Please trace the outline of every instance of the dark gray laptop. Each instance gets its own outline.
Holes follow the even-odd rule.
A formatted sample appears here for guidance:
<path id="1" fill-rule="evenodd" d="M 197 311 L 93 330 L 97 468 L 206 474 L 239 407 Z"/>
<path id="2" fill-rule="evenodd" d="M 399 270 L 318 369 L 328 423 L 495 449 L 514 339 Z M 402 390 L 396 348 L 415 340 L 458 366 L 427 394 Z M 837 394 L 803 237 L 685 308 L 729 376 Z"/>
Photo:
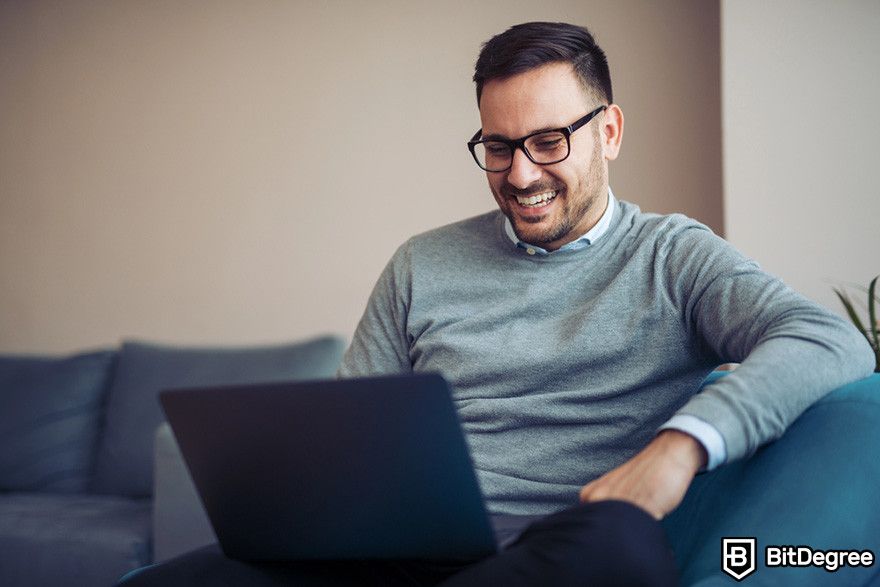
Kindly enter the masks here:
<path id="1" fill-rule="evenodd" d="M 447 383 L 437 374 L 162 391 L 159 397 L 224 553 L 230 557 L 247 560 L 346 559 L 372 558 L 397 559 L 478 559 L 496 551 L 496 543 Z"/>

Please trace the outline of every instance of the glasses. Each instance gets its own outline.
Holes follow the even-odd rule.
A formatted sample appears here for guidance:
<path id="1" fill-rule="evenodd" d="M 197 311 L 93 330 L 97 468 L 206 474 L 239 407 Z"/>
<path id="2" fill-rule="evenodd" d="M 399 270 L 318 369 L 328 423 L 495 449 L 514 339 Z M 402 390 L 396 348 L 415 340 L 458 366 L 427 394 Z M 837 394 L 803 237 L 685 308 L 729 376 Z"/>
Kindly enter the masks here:
<path id="1" fill-rule="evenodd" d="M 568 126 L 559 129 L 539 131 L 514 140 L 501 138 L 479 139 L 483 129 L 478 130 L 467 144 L 472 155 L 479 167 L 488 172 L 502 172 L 511 168 L 515 149 L 520 148 L 531 162 L 540 165 L 550 165 L 564 160 L 570 155 L 570 135 L 588 123 L 597 115 L 606 109 L 607 105 L 602 105 Z"/>

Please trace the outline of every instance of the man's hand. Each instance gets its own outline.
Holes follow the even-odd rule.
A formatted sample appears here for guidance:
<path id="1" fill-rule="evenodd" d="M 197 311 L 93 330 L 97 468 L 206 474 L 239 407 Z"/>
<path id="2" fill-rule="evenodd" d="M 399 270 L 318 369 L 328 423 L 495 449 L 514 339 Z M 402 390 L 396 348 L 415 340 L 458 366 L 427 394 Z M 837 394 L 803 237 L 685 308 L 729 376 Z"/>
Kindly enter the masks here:
<path id="1" fill-rule="evenodd" d="M 628 501 L 642 508 L 659 520 L 669 513 L 680 503 L 697 471 L 705 465 L 707 457 L 704 447 L 694 438 L 683 432 L 667 429 L 658 434 L 644 449 L 628 461 L 581 488 L 580 498 L 583 503 L 610 499 Z"/>

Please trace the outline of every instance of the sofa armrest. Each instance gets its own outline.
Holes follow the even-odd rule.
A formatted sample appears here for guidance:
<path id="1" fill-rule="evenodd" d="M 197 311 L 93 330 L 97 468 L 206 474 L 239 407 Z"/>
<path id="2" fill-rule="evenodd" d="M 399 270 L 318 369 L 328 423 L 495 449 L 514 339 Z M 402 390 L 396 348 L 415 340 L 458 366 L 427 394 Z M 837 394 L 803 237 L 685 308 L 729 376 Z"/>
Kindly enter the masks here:
<path id="1" fill-rule="evenodd" d="M 721 544 L 724 537 L 753 537 L 757 540 L 755 574 L 747 579 L 749 585 L 797 585 L 801 587 L 835 585 L 875 585 L 880 576 L 876 566 L 839 568 L 833 574 L 820 567 L 766 567 L 765 546 L 801 545 L 823 550 L 836 549 L 872 550 L 876 556 L 880 551 L 880 511 L 877 507 L 877 489 L 880 485 L 880 461 L 876 458 L 880 443 L 880 373 L 839 388 L 804 412 L 780 439 L 761 448 L 751 458 L 728 464 L 711 472 L 697 476 L 680 507 L 664 520 L 682 572 L 682 585 L 733 585 L 733 580 L 721 571 Z"/>
<path id="2" fill-rule="evenodd" d="M 162 423 L 155 433 L 154 456 L 153 550 L 155 562 L 161 562 L 199 547 L 218 541 L 180 453 L 176 440 L 168 423 Z"/>

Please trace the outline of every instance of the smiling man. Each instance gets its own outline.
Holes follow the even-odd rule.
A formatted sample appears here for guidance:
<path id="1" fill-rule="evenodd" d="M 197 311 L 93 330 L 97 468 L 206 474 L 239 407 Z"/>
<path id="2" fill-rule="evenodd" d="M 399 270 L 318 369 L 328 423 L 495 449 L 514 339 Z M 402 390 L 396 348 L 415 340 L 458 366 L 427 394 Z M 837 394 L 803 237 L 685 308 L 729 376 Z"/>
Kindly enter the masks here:
<path id="1" fill-rule="evenodd" d="M 414 236 L 399 248 L 379 278 L 339 372 L 342 377 L 439 371 L 450 382 L 457 411 L 468 439 L 480 485 L 504 547 L 497 555 L 465 565 L 401 562 L 298 564 L 262 567 L 225 560 L 215 547 L 136 575 L 127 585 L 156 584 L 351 585 L 674 585 L 677 581 L 674 559 L 659 520 L 680 504 L 695 474 L 747 456 L 782 433 L 806 408 L 833 388 L 868 375 L 874 360 L 864 339 L 844 321 L 798 295 L 697 222 L 680 215 L 651 215 L 614 196 L 608 185 L 608 164 L 619 155 L 625 118 L 613 99 L 606 57 L 585 28 L 562 23 L 528 23 L 513 27 L 484 44 L 474 72 L 482 127 L 467 144 L 476 164 L 484 170 L 498 210 Z M 742 363 L 738 369 L 696 393 L 707 374 L 726 361 Z"/>
<path id="2" fill-rule="evenodd" d="M 695 474 L 747 456 L 782 433 L 799 414 L 831 389 L 871 373 L 871 354 L 863 338 L 844 321 L 798 295 L 697 222 L 680 215 L 650 215 L 611 194 L 608 167 L 621 149 L 625 118 L 613 98 L 607 58 L 586 29 L 568 24 L 539 22 L 517 25 L 486 42 L 476 64 L 474 77 L 482 126 L 467 143 L 475 162 L 484 172 L 499 210 L 415 236 L 398 250 L 378 280 L 339 373 L 343 376 L 437 371 L 449 379 L 490 512 L 517 536 L 504 551 L 451 577 L 448 585 L 674 584 L 677 579 L 659 521 L 680 504 Z M 743 363 L 734 373 L 697 392 L 708 372 L 724 362 Z"/>

